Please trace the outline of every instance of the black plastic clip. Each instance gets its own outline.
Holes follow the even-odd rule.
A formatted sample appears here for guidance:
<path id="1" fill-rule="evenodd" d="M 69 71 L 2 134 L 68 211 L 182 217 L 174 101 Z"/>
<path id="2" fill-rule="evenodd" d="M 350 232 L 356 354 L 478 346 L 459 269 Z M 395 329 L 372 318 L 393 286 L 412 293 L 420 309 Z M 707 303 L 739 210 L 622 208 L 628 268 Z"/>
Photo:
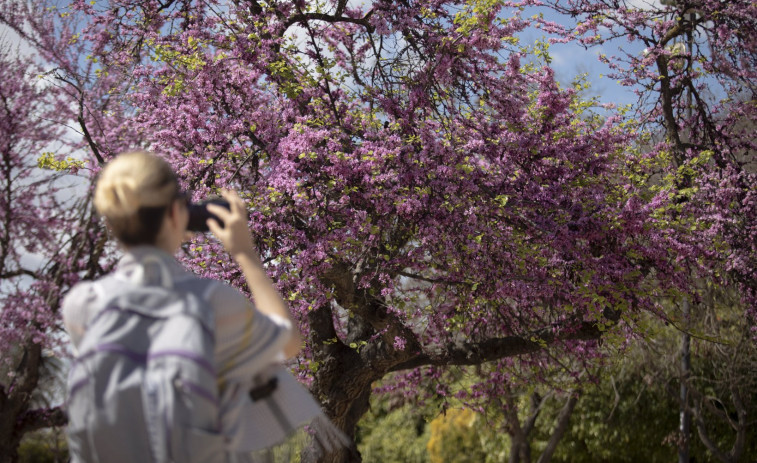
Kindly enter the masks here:
<path id="1" fill-rule="evenodd" d="M 278 381 L 277 377 L 273 377 L 265 383 L 255 387 L 250 390 L 249 393 L 250 398 L 254 401 L 257 401 L 269 397 L 276 389 Z"/>

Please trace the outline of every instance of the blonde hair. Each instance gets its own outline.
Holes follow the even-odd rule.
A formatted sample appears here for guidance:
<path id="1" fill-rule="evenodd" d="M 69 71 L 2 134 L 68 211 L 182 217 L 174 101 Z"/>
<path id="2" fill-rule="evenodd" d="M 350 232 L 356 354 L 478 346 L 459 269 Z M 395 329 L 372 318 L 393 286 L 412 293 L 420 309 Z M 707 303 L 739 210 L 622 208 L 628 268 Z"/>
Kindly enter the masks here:
<path id="1" fill-rule="evenodd" d="M 170 165 L 164 160 L 148 152 L 142 151 L 132 151 L 118 155 L 105 166 L 99 175 L 94 194 L 94 205 L 99 214 L 105 217 L 115 235 L 126 244 L 153 244 L 159 231 L 166 208 L 176 199 L 179 189 L 178 181 Z"/>

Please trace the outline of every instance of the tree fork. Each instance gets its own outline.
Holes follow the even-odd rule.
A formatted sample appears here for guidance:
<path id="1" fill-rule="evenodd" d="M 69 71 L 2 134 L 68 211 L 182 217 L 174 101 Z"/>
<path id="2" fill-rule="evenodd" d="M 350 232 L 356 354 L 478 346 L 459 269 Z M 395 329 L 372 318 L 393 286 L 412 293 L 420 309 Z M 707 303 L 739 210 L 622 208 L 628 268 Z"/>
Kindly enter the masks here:
<path id="1" fill-rule="evenodd" d="M 314 360 L 318 365 L 311 391 L 320 401 L 326 414 L 338 428 L 344 432 L 353 442 L 358 421 L 368 409 L 372 383 L 387 373 L 369 367 L 360 354 L 337 339 L 331 318 L 331 310 L 327 307 L 322 307 L 313 312 L 309 317 L 312 326 L 323 327 L 323 329 L 311 331 L 311 344 L 314 349 Z M 322 463 L 343 463 L 360 460 L 359 454 L 353 443 L 353 447 L 333 454 L 322 456 L 317 462 Z"/>

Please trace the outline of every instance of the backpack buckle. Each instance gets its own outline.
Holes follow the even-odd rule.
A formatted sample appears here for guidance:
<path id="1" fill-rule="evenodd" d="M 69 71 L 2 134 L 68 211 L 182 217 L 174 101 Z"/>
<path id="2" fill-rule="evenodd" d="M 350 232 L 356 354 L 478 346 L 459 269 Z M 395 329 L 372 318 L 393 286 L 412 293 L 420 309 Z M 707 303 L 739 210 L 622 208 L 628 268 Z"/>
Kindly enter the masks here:
<path id="1" fill-rule="evenodd" d="M 278 381 L 278 377 L 272 377 L 266 382 L 251 389 L 250 388 L 249 395 L 253 401 L 257 401 L 268 397 L 273 394 L 276 389 Z"/>

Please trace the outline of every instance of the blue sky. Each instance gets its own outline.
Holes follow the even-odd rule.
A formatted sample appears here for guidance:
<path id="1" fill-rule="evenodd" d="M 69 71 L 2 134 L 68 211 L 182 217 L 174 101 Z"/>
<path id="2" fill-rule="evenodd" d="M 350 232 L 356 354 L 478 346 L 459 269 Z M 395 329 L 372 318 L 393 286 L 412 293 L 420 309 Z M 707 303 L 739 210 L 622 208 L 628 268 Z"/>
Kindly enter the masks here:
<path id="1" fill-rule="evenodd" d="M 620 54 L 619 47 L 632 52 L 641 54 L 644 46 L 636 42 L 632 44 L 620 39 L 613 43 L 602 46 L 596 46 L 587 50 L 576 43 L 560 44 L 553 44 L 550 49 L 552 60 L 552 65 L 558 79 L 564 84 L 568 84 L 579 74 L 587 73 L 591 88 L 589 95 L 597 95 L 602 103 L 626 104 L 635 102 L 636 98 L 631 88 L 622 86 L 606 75 L 611 71 L 607 66 L 598 60 L 597 55 L 603 53 L 609 56 Z M 556 13 L 549 8 L 541 7 L 529 7 L 521 15 L 526 18 L 538 13 L 543 13 L 546 20 L 566 25 L 572 24 L 572 20 Z M 30 51 L 27 45 L 21 41 L 15 33 L 0 24 L 0 41 L 20 46 L 19 52 L 26 53 Z M 522 45 L 531 45 L 537 40 L 550 37 L 543 31 L 532 27 L 525 30 L 519 35 Z M 631 0 L 626 3 L 642 8 L 660 7 L 659 0 Z M 366 0 L 354 0 L 350 3 L 361 4 Z M 504 14 L 510 15 L 510 10 Z"/>
<path id="2" fill-rule="evenodd" d="M 622 86 L 614 79 L 607 76 L 611 73 L 611 69 L 597 58 L 601 53 L 609 57 L 616 56 L 622 56 L 627 52 L 640 55 L 645 47 L 640 42 L 630 43 L 624 39 L 616 39 L 612 42 L 594 46 L 587 49 L 575 42 L 565 43 L 557 43 L 550 46 L 551 65 L 555 72 L 556 78 L 564 85 L 568 86 L 576 76 L 587 73 L 587 80 L 591 85 L 591 89 L 586 93 L 590 96 L 598 96 L 600 102 L 621 105 L 636 103 L 637 99 L 632 87 Z M 559 14 L 548 8 L 540 7 L 530 7 L 523 12 L 522 17 L 527 18 L 542 12 L 545 20 L 568 26 L 575 24 L 575 19 L 569 18 Z M 530 26 L 519 35 L 522 45 L 531 45 L 538 40 L 544 40 L 553 37 L 542 30 Z M 659 6 L 659 1 L 637 1 L 639 7 Z"/>

